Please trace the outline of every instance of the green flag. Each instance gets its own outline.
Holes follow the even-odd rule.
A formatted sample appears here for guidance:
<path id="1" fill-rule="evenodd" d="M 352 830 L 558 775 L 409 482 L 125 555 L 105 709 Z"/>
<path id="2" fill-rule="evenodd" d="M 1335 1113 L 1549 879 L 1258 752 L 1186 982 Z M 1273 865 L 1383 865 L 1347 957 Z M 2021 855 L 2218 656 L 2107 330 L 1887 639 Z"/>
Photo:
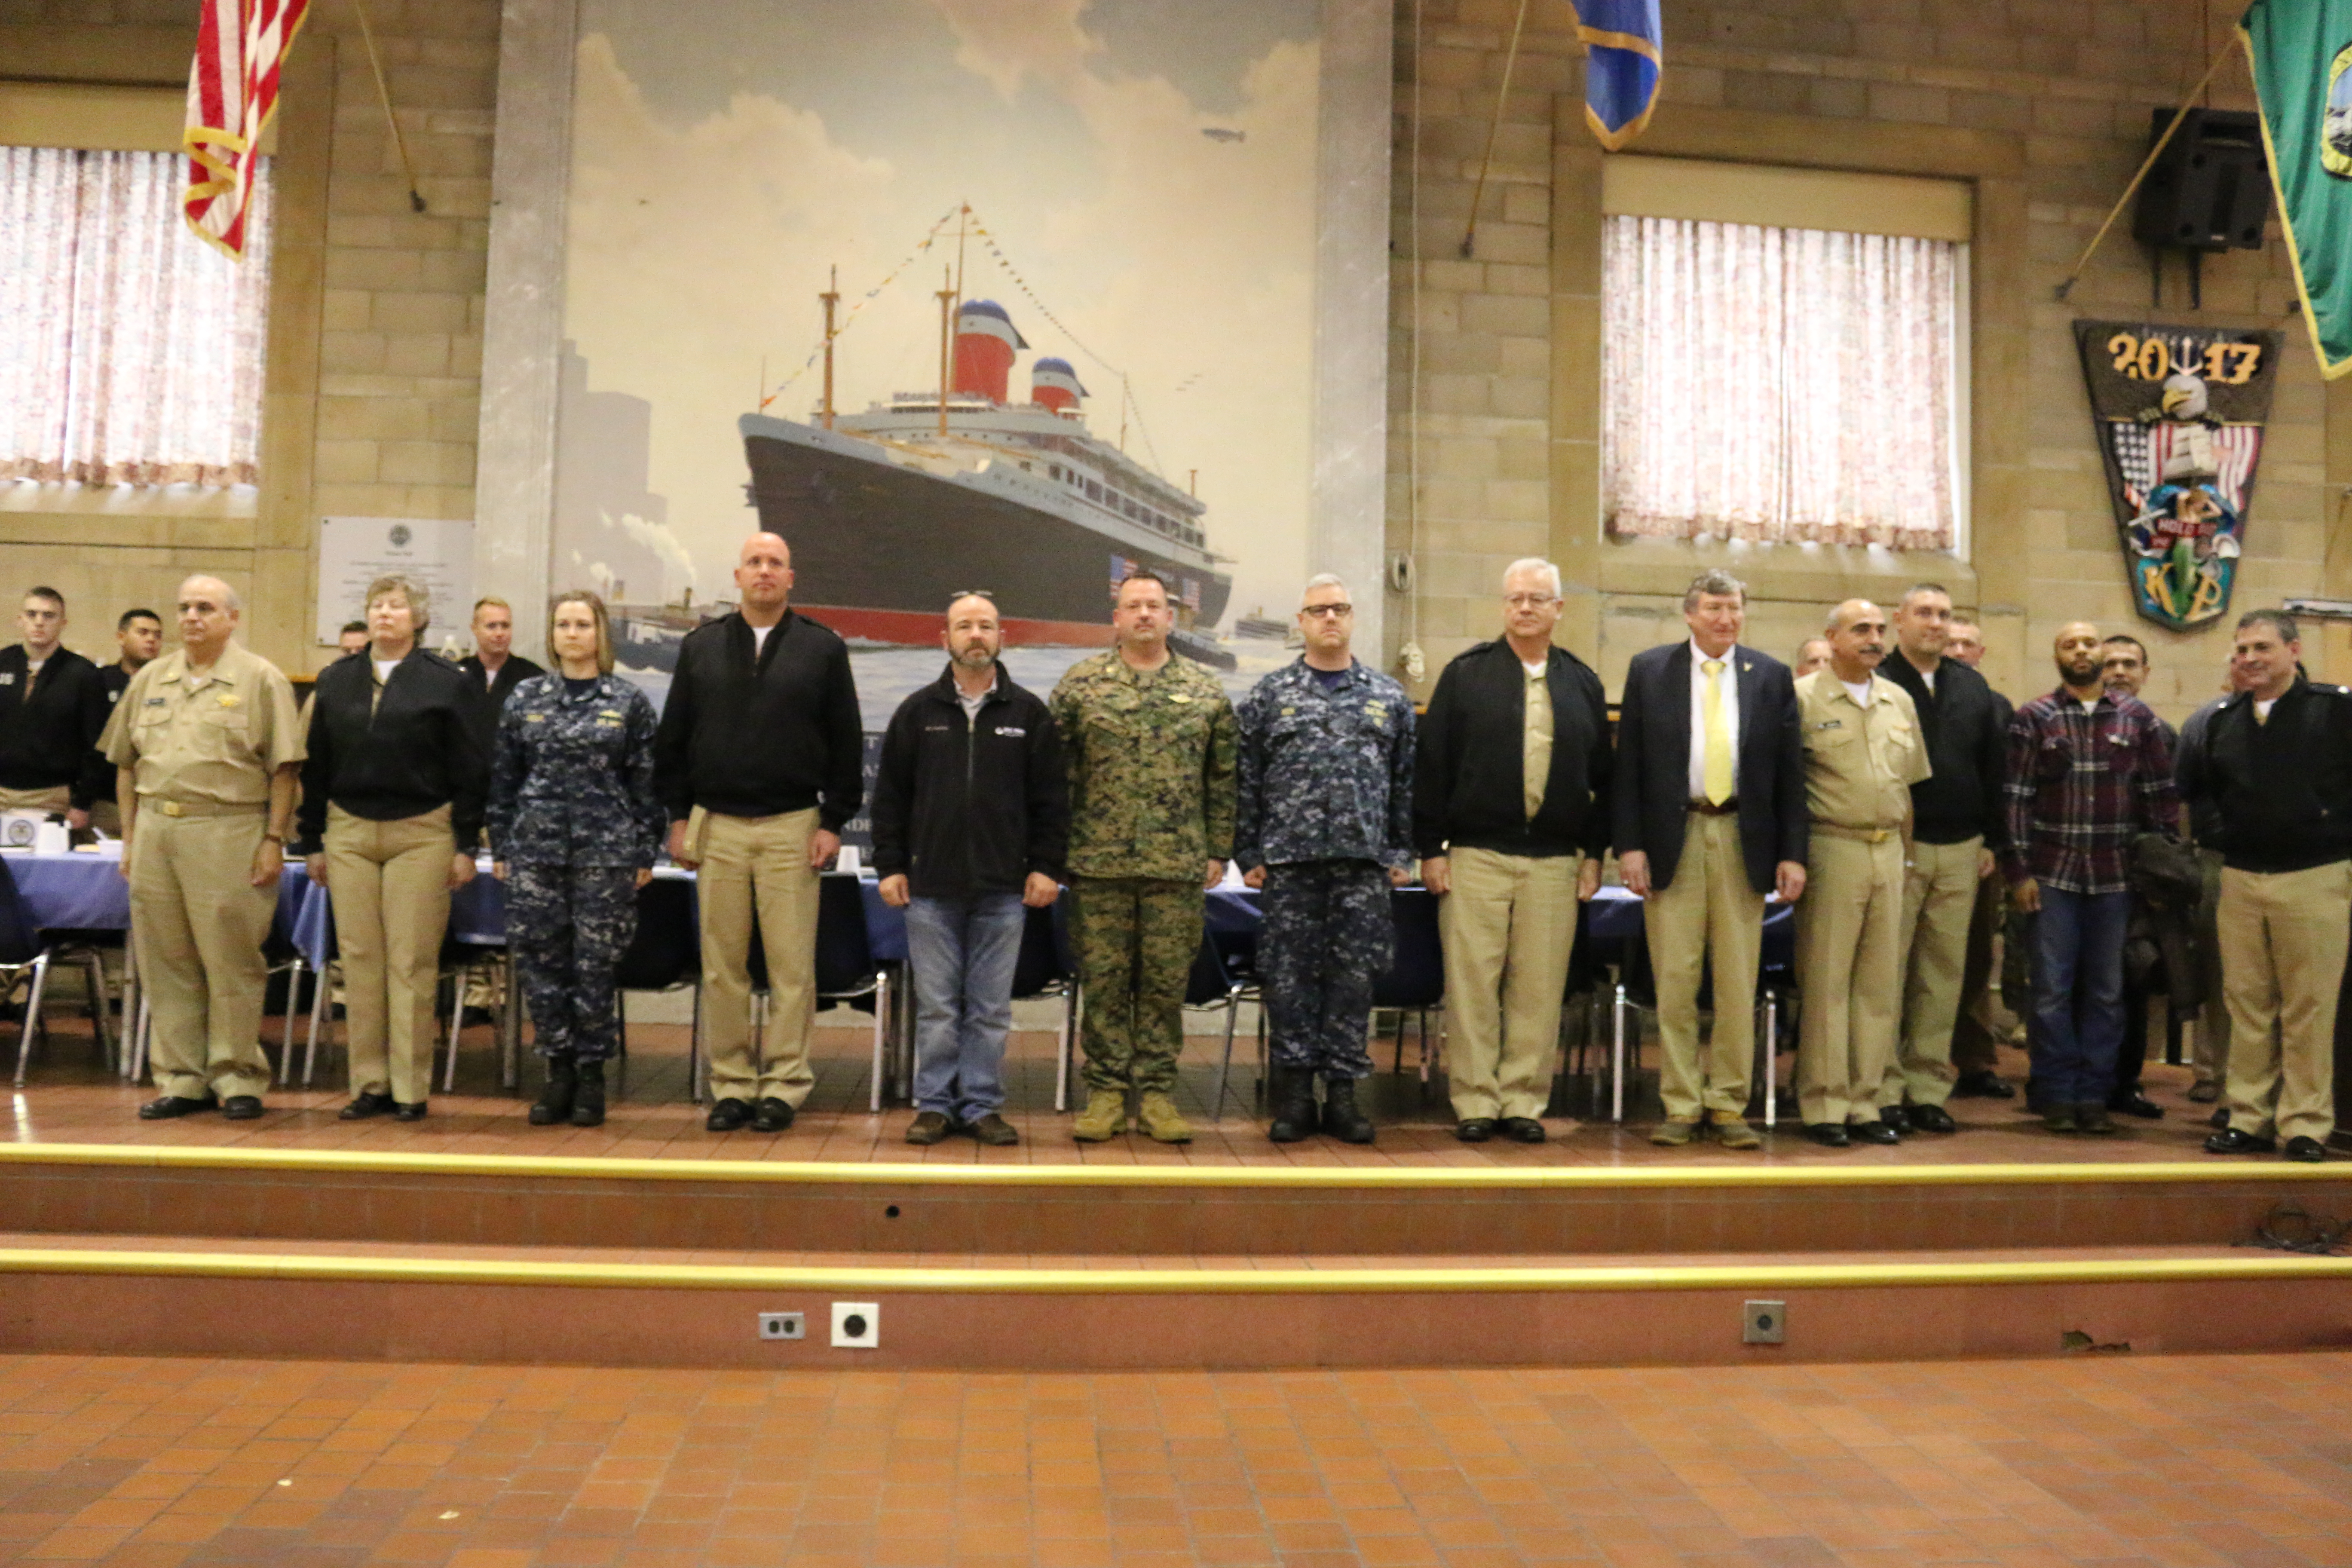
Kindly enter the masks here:
<path id="1" fill-rule="evenodd" d="M 2352 0 L 2253 0 L 2239 28 L 2254 77 L 2266 149 L 2311 337 L 2325 376 L 2331 379 L 2352 374 Z"/>

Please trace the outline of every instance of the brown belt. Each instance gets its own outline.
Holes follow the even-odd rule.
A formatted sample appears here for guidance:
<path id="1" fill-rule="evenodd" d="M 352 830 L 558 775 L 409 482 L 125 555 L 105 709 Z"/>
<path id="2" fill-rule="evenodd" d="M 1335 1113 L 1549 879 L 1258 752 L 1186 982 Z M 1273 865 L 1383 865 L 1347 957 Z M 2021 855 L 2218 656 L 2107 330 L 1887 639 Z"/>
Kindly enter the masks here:
<path id="1" fill-rule="evenodd" d="M 1811 832 L 1830 837 L 1875 845 L 1898 837 L 1901 831 L 1900 826 L 1875 828 L 1858 828 L 1826 823 L 1816 822 L 1811 825 Z"/>
<path id="2" fill-rule="evenodd" d="M 1701 798 L 1689 801 L 1687 809 L 1693 813 L 1710 816 L 1735 816 L 1738 808 L 1738 802 L 1736 796 L 1717 805 Z"/>

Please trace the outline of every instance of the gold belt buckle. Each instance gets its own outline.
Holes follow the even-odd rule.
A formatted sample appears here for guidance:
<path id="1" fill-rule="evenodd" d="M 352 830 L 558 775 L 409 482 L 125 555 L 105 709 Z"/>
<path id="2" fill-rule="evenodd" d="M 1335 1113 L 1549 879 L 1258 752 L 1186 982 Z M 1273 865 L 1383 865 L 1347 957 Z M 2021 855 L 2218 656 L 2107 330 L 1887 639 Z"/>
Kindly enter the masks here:
<path id="1" fill-rule="evenodd" d="M 1870 830 L 1869 840 L 1874 845 L 1884 842 L 1891 837 L 1892 830 L 1882 828 Z"/>
<path id="2" fill-rule="evenodd" d="M 175 801 L 168 801 L 162 803 L 161 808 L 164 816 L 175 818 L 183 816 L 184 813 L 182 804 Z"/>

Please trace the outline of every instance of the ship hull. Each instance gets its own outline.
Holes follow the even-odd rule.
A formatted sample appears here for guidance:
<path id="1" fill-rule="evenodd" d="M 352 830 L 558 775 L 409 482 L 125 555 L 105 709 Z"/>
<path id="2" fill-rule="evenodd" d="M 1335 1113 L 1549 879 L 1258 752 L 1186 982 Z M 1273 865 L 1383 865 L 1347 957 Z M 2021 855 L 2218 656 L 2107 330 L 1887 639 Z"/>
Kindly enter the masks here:
<path id="1" fill-rule="evenodd" d="M 751 498 L 764 528 L 784 538 L 793 549 L 795 601 L 845 636 L 919 645 L 934 641 L 949 598 L 961 590 L 990 592 L 1007 624 L 1008 641 L 1088 647 L 1107 644 L 1116 562 L 1148 566 L 1169 578 L 1180 596 L 1188 579 L 1200 594 L 1194 628 L 1211 628 L 1223 613 L 1231 586 L 1228 575 L 1171 551 L 1114 537 L 1009 494 L 848 450 L 746 431 Z"/>

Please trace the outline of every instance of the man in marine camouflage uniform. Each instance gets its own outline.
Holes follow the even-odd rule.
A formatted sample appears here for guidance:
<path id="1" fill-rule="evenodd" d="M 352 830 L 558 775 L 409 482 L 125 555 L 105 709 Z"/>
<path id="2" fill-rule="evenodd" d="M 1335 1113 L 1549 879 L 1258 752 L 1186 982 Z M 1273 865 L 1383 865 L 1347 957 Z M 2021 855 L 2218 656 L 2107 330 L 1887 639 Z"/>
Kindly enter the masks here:
<path id="1" fill-rule="evenodd" d="M 1301 660 L 1262 679 L 1241 708 L 1236 858 L 1249 885 L 1265 890 L 1259 966 L 1271 1027 L 1270 1138 L 1278 1143 L 1303 1141 L 1318 1125 L 1313 1078 L 1324 1076 L 1321 1129 L 1350 1143 L 1370 1143 L 1375 1129 L 1354 1101 L 1354 1083 L 1373 1071 L 1366 1044 L 1374 981 L 1390 963 L 1394 942 L 1389 888 L 1408 879 L 1412 863 L 1412 708 L 1401 684 L 1351 658 L 1352 608 L 1342 580 L 1326 574 L 1309 580 L 1297 618 L 1306 647 Z"/>
<path id="2" fill-rule="evenodd" d="M 1236 725 L 1231 705 L 1205 668 L 1171 656 L 1167 640 L 1173 618 L 1164 580 L 1139 570 L 1122 581 L 1112 616 L 1117 647 L 1071 667 L 1053 694 L 1051 709 L 1064 741 L 1072 810 L 1068 856 L 1080 977 L 1086 998 L 1083 1036 L 1089 1100 L 1072 1129 L 1078 1141 L 1106 1141 L 1126 1126 L 1128 1089 L 1139 1090 L 1139 1120 L 1160 1142 L 1187 1142 L 1192 1133 L 1171 1097 L 1182 1040 L 1181 998 L 1202 931 L 1202 889 L 1220 881 L 1234 834 Z"/>

